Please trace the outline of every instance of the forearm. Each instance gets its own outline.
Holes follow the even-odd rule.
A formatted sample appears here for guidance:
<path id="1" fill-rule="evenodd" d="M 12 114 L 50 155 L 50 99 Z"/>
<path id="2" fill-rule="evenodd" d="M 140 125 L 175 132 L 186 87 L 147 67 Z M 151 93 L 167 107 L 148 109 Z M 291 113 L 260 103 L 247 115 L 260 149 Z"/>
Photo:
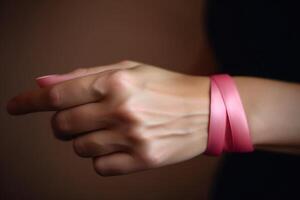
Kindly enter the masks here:
<path id="1" fill-rule="evenodd" d="M 298 84 L 252 77 L 240 77 L 236 76 L 234 78 L 241 97 L 248 121 L 252 140 L 256 149 L 266 149 L 271 150 L 273 149 L 281 151 L 282 148 L 292 148 L 294 152 L 299 152 L 300 146 L 300 108 L 299 104 L 300 100 L 300 85 Z"/>

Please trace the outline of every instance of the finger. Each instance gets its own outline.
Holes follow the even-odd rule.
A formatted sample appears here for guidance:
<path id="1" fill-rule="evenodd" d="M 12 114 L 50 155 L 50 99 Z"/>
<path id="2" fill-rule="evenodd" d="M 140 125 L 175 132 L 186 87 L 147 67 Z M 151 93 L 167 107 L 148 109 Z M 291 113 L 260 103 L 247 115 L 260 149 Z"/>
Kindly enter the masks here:
<path id="1" fill-rule="evenodd" d="M 37 84 L 41 87 L 46 87 L 52 85 L 57 84 L 61 82 L 85 76 L 110 70 L 123 69 L 127 68 L 131 68 L 138 65 L 138 63 L 137 62 L 129 61 L 123 61 L 121 62 L 109 65 L 87 68 L 78 69 L 72 72 L 65 74 L 57 74 L 44 76 L 36 78 L 36 80 Z"/>
<path id="2" fill-rule="evenodd" d="M 72 108 L 60 111 L 54 114 L 52 121 L 52 126 L 56 136 L 61 139 L 65 139 L 72 138 L 78 134 L 85 132 L 89 132 L 94 131 L 99 129 L 108 128 L 115 124 L 113 120 L 110 116 L 110 111 L 105 103 L 96 102 L 98 103 L 93 103 L 87 104 Z"/>
<path id="3" fill-rule="evenodd" d="M 73 142 L 74 151 L 80 156 L 83 157 L 92 157 L 101 156 L 109 154 L 116 152 L 126 151 L 127 150 L 129 145 L 122 135 L 112 131 L 113 130 L 102 130 L 100 131 L 92 132 L 85 135 L 83 135 L 74 139 Z"/>
<path id="4" fill-rule="evenodd" d="M 53 108 L 54 110 L 54 105 L 56 100 L 56 96 L 54 96 L 52 92 L 48 89 L 37 89 L 30 91 L 22 93 L 18 95 L 10 100 L 9 101 L 7 105 L 7 109 L 8 113 L 15 115 L 21 114 L 25 114 L 31 112 L 35 112 L 39 111 L 46 110 L 46 108 L 50 110 Z"/>
<path id="5" fill-rule="evenodd" d="M 44 111 L 48 111 L 59 110 L 68 108 L 79 105 L 98 101 L 104 97 L 105 89 L 105 79 L 107 74 L 103 73 L 101 76 L 97 74 L 69 80 L 51 87 L 26 92 L 16 97 L 9 101 L 7 108 L 8 112 L 12 114 L 24 114 L 33 112 Z M 97 78 L 97 88 L 93 87 L 93 85 L 95 82 Z"/>
<path id="6" fill-rule="evenodd" d="M 104 176 L 109 176 L 122 175 L 142 170 L 143 166 L 131 155 L 127 153 L 119 152 L 108 155 L 94 158 L 93 161 L 93 165 L 95 170 L 99 175 Z"/>
<path id="7" fill-rule="evenodd" d="M 99 91 L 91 90 L 91 85 L 96 77 L 100 77 L 100 75 L 96 75 L 84 76 L 76 78 L 69 76 L 61 78 L 54 78 L 60 75 L 53 75 L 45 78 L 45 79 L 58 79 L 54 81 L 50 81 L 46 84 L 51 84 L 57 83 L 55 85 L 49 88 L 48 87 L 43 90 L 35 90 L 23 93 L 12 99 L 8 102 L 7 109 L 8 112 L 15 115 L 41 111 L 47 111 L 58 110 L 74 106 L 99 100 L 98 98 L 100 98 Z M 127 68 L 133 67 L 138 63 L 127 61 L 122 63 L 122 67 Z M 106 69 L 117 69 L 121 63 L 110 66 L 107 66 Z M 89 74 L 95 73 L 101 71 L 100 69 L 95 69 L 91 68 Z M 105 70 L 103 66 L 102 72 L 108 72 L 104 74 L 107 74 L 112 70 Z M 86 75 L 89 73 L 81 73 Z M 97 81 L 98 83 L 102 81 Z"/>

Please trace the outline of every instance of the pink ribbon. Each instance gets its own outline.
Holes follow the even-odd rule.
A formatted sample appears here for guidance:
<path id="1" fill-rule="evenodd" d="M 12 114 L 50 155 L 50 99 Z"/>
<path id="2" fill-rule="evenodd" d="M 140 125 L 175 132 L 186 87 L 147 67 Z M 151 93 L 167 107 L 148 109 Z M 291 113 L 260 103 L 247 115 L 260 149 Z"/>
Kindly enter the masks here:
<path id="1" fill-rule="evenodd" d="M 211 83 L 210 117 L 208 135 L 208 139 L 207 148 L 205 154 L 210 155 L 220 155 L 223 151 L 230 152 L 249 152 L 253 151 L 253 146 L 251 140 L 250 133 L 246 117 L 242 103 L 237 89 L 233 80 L 229 75 L 225 74 L 218 75 L 214 75 L 210 77 Z"/>

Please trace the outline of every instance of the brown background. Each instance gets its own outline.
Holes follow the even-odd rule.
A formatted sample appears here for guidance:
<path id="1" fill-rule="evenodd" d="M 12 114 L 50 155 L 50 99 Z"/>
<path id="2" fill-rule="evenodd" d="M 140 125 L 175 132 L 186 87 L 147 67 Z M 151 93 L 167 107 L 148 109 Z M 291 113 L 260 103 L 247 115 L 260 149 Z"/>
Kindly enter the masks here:
<path id="1" fill-rule="evenodd" d="M 97 175 L 93 170 L 90 160 L 77 157 L 73 152 L 71 144 L 56 140 L 52 135 L 49 123 L 50 113 L 41 113 L 17 117 L 9 116 L 5 111 L 6 101 L 12 96 L 21 91 L 35 87 L 34 78 L 41 75 L 67 72 L 79 67 L 102 65 L 125 59 L 130 59 L 143 62 L 186 73 L 197 74 L 208 74 L 214 71 L 213 57 L 205 37 L 203 25 L 203 14 L 205 9 L 201 0 L 171 0 L 110 0 L 88 1 L 54 1 L 46 0 L 42 1 L 0 1 L 0 66 L 1 80 L 0 89 L 1 93 L 0 100 L 1 105 L 0 118 L 1 129 L 0 140 L 0 179 L 1 183 L 0 194 L 0 199 L 104 199 L 207 199 L 209 188 L 212 182 L 212 176 L 218 160 L 202 156 L 180 164 L 144 172 L 124 176 L 104 178 Z"/>

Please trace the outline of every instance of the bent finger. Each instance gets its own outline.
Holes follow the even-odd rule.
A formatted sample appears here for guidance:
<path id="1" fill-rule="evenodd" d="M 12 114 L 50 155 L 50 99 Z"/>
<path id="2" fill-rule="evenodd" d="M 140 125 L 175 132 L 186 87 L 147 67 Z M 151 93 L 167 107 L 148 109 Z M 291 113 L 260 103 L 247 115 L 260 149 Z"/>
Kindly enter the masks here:
<path id="1" fill-rule="evenodd" d="M 83 135 L 74 139 L 73 142 L 74 151 L 80 156 L 83 157 L 92 157 L 101 156 L 109 154 L 116 152 L 126 151 L 128 149 L 129 143 L 119 134 L 110 130 L 102 130 Z"/>
<path id="2" fill-rule="evenodd" d="M 53 86 L 40 89 L 33 90 L 28 92 L 25 92 L 17 96 L 10 100 L 7 106 L 7 109 L 9 113 L 17 115 L 18 114 L 24 114 L 33 112 L 46 111 L 51 111 L 60 110 L 83 104 L 94 102 L 101 100 L 104 96 L 105 90 L 105 83 L 106 73 L 99 75 L 97 74 L 69 80 Z M 93 87 L 94 83 L 97 79 L 97 87 Z"/>
<path id="3" fill-rule="evenodd" d="M 131 154 L 120 152 L 112 154 L 105 156 L 97 157 L 93 159 L 93 165 L 95 170 L 99 175 L 104 176 L 109 176 L 122 175 L 142 170 L 144 168 L 143 167 Z"/>
<path id="4" fill-rule="evenodd" d="M 61 139 L 73 138 L 75 136 L 81 133 L 94 131 L 100 129 L 108 128 L 114 125 L 115 123 L 110 113 L 110 109 L 105 103 L 99 102 L 95 102 L 97 103 L 92 103 L 83 105 L 76 107 L 60 111 L 54 114 L 52 118 L 52 127 L 54 131 L 56 136 Z"/>

